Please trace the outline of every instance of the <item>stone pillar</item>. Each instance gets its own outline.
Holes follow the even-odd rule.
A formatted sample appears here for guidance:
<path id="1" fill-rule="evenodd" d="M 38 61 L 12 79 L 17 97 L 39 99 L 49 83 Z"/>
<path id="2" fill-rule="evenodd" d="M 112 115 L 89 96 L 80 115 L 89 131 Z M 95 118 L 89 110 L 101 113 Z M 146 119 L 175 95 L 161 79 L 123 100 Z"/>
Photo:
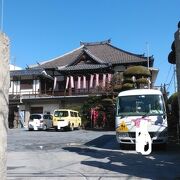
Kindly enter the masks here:
<path id="1" fill-rule="evenodd" d="M 176 66 L 177 82 L 178 97 L 179 107 L 179 128 L 180 126 L 180 21 L 178 24 L 178 29 L 175 33 L 175 46 L 176 62 Z"/>
<path id="2" fill-rule="evenodd" d="M 7 156 L 7 152 L 6 154 L 7 148 L 7 140 L 8 122 L 8 106 L 9 102 L 8 98 L 9 88 L 10 79 L 9 70 L 9 40 L 7 36 L 4 33 L 0 32 L 0 180 L 6 180 L 7 166 L 6 168 Z"/>

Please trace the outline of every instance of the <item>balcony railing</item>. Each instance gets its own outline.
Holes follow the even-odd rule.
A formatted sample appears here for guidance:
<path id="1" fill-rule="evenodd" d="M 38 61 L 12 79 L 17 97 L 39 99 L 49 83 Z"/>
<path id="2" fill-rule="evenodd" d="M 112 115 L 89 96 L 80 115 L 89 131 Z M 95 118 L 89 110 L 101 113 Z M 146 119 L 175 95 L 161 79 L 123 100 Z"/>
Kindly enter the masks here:
<path id="1" fill-rule="evenodd" d="M 23 99 L 40 98 L 43 97 L 50 97 L 73 96 L 87 95 L 98 94 L 103 94 L 108 92 L 102 89 L 98 89 L 98 88 L 96 89 L 79 89 L 73 90 L 75 89 L 69 89 L 65 91 L 58 91 L 46 90 L 42 90 L 38 92 L 37 91 L 29 90 L 21 92 L 9 92 L 9 99 L 12 100 L 17 98 L 20 99 L 20 98 Z"/>

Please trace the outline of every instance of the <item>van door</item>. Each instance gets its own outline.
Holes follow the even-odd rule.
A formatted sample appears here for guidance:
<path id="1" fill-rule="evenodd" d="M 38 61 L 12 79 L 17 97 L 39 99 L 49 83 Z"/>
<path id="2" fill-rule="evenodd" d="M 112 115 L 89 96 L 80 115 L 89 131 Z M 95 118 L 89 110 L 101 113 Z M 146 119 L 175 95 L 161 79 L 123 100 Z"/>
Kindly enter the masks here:
<path id="1" fill-rule="evenodd" d="M 70 117 L 71 121 L 71 127 L 73 125 L 75 128 L 75 121 L 74 112 L 72 111 L 70 111 L 70 115 L 71 119 Z"/>
<path id="2" fill-rule="evenodd" d="M 75 124 L 76 127 L 78 127 L 78 116 L 77 112 L 74 112 Z"/>

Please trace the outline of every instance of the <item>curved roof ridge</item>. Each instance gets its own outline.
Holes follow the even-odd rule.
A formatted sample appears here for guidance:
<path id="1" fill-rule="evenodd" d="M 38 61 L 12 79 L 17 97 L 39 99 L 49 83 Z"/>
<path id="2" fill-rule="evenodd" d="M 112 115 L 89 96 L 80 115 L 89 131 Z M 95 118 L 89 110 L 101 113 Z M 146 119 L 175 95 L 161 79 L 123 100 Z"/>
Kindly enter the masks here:
<path id="1" fill-rule="evenodd" d="M 147 59 L 146 55 L 145 57 L 143 52 L 143 54 L 138 54 L 132 53 L 128 51 L 126 51 L 117 47 L 113 46 L 115 45 L 109 44 L 107 45 L 112 46 L 110 47 L 114 48 L 121 51 L 130 55 L 136 56 L 142 58 Z M 152 56 L 149 56 L 150 59 Z"/>
<path id="2" fill-rule="evenodd" d="M 45 64 L 46 63 L 48 63 L 60 58 L 64 57 L 65 56 L 75 52 L 76 51 L 80 49 L 83 49 L 84 45 L 81 45 L 81 46 L 71 51 L 59 56 L 49 60 L 45 61 L 42 62 L 37 65 L 31 65 L 30 67 L 34 68 L 34 67 Z"/>

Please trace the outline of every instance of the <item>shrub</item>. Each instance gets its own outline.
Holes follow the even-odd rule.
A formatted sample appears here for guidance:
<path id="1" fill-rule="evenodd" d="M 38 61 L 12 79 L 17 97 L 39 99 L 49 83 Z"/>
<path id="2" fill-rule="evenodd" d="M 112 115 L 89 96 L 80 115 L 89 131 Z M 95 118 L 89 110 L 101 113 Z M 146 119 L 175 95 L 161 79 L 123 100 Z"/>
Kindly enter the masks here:
<path id="1" fill-rule="evenodd" d="M 125 83 L 124 85 L 123 83 L 122 90 L 129 90 L 134 88 L 134 84 L 129 83 Z"/>
<path id="2" fill-rule="evenodd" d="M 136 80 L 136 83 L 141 84 L 148 84 L 148 82 L 147 78 L 140 78 Z"/>
<path id="3" fill-rule="evenodd" d="M 179 110 L 178 97 L 178 93 L 177 92 L 175 93 L 174 94 L 169 97 L 171 98 L 169 98 L 167 103 L 171 105 L 172 111 L 171 112 L 175 117 L 179 118 Z"/>
<path id="4" fill-rule="evenodd" d="M 139 77 L 143 76 L 147 77 L 151 76 L 151 74 L 147 67 L 141 66 L 132 66 L 134 67 L 130 67 L 125 71 L 124 72 L 124 76 L 129 77 L 135 76 L 136 78 Z"/>

